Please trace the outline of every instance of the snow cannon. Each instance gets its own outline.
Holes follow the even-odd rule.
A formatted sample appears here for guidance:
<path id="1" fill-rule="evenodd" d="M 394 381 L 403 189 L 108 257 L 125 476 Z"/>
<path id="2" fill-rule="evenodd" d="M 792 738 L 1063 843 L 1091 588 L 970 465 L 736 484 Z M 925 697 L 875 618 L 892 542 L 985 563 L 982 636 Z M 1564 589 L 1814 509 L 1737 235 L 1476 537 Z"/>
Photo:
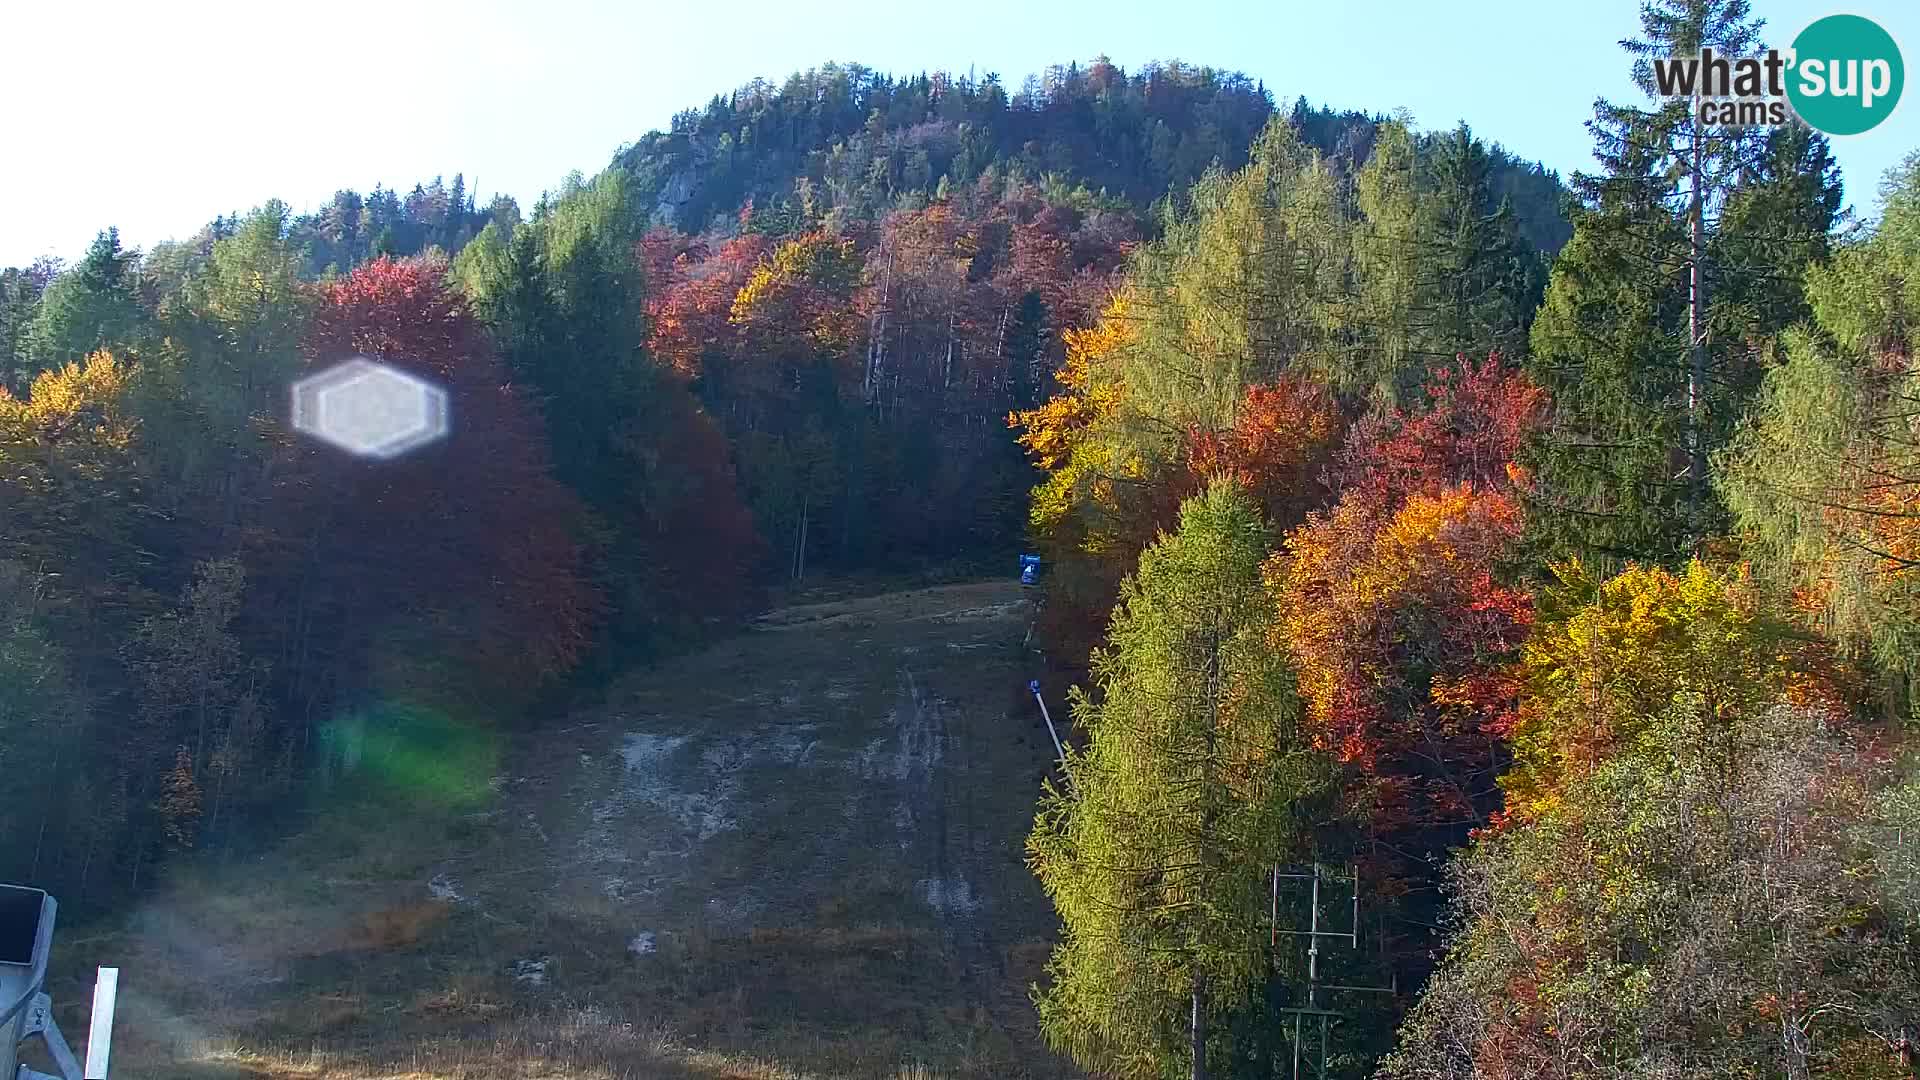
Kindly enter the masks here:
<path id="1" fill-rule="evenodd" d="M 105 1080 L 118 969 L 100 968 L 96 987 L 86 1069 L 82 1068 L 53 1019 L 51 999 L 44 989 L 58 905 L 44 890 L 25 886 L 0 885 L 0 1078 L 7 1080 Z M 43 1045 L 58 1072 L 50 1075 L 19 1064 L 20 1046 L 36 1037 Z"/>

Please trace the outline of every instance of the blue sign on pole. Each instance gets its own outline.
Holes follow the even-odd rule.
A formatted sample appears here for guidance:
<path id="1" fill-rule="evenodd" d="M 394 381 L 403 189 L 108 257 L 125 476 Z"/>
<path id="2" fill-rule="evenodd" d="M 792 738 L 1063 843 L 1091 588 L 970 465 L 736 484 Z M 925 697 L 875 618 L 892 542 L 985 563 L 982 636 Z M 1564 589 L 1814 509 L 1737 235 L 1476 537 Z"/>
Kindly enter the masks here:
<path id="1" fill-rule="evenodd" d="M 1023 554 L 1020 558 L 1020 580 L 1023 585 L 1036 585 L 1041 563 L 1040 556 L 1032 554 Z"/>

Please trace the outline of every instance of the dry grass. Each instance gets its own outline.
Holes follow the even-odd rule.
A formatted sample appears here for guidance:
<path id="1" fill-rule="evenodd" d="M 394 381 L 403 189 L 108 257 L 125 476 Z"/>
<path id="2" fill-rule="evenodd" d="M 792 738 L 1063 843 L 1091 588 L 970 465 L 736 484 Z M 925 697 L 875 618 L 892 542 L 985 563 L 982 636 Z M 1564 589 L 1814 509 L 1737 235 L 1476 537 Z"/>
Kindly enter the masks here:
<path id="1" fill-rule="evenodd" d="M 613 687 L 605 703 L 513 748 L 489 806 L 330 802 L 312 829 L 257 863 L 191 867 L 121 929 L 65 943 L 64 973 L 111 961 L 125 970 L 116 1063 L 124 1075 L 163 1078 L 732 1078 L 873 1077 L 882 1080 L 1070 1075 L 1039 1043 L 1025 988 L 1041 976 L 1054 921 L 1021 856 L 1047 740 L 1022 690 L 1029 673 L 1018 587 L 994 582 L 822 603 L 775 614 L 763 629 Z M 636 731 L 654 763 L 634 772 Z M 59 1000 L 83 1003 L 85 993 L 70 985 Z"/>

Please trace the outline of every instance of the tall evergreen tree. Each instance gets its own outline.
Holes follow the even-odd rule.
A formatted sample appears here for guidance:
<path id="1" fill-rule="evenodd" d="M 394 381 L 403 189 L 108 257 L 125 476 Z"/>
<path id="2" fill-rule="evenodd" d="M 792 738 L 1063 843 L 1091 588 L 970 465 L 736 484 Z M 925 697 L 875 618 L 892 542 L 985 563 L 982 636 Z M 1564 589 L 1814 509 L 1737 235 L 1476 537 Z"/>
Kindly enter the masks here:
<path id="1" fill-rule="evenodd" d="M 1817 230 L 1829 199 L 1823 170 L 1812 184 L 1767 183 L 1780 166 L 1765 165 L 1770 147 L 1785 161 L 1814 161 L 1819 148 L 1779 137 L 1771 142 L 1756 130 L 1701 125 L 1689 100 L 1667 99 L 1645 109 L 1601 100 L 1590 124 L 1603 172 L 1576 175 L 1575 237 L 1560 254 L 1531 335 L 1533 373 L 1553 393 L 1558 414 L 1537 456 L 1540 499 L 1530 520 L 1545 546 L 1601 558 L 1678 560 L 1723 527 L 1724 513 L 1707 486 L 1706 459 L 1729 436 L 1751 382 L 1752 339 L 1780 323 L 1772 316 L 1757 318 L 1738 289 L 1719 294 L 1716 260 L 1753 247 L 1732 241 L 1749 222 L 1764 216 L 1767 230 Z M 1634 81 L 1650 98 L 1657 93 L 1652 62 L 1657 57 L 1694 55 L 1706 46 L 1725 56 L 1749 55 L 1757 45 L 1761 23 L 1751 18 L 1746 0 L 1657 0 L 1642 7 L 1642 37 L 1623 43 L 1633 58 Z M 1753 198 L 1767 213 L 1740 209 L 1744 190 L 1766 190 Z M 1770 311 L 1792 307 L 1772 297 Z M 1792 267 L 1782 267 L 1782 281 L 1792 281 Z"/>
<path id="2" fill-rule="evenodd" d="M 648 361 L 644 346 L 647 328 L 643 271 L 635 255 L 636 233 L 623 174 L 610 172 L 591 182 L 571 177 L 559 200 L 538 207 L 532 221 L 512 230 L 511 240 L 493 223 L 466 249 L 452 271 L 478 313 L 491 326 L 509 371 L 538 401 L 551 447 L 555 475 L 579 494 L 596 517 L 599 567 L 613 610 L 610 627 L 619 646 L 643 648 L 676 620 L 736 610 L 751 593 L 752 563 L 758 554 L 745 512 L 740 506 L 726 445 L 681 383 Z"/>
<path id="3" fill-rule="evenodd" d="M 473 298 L 478 310 L 496 327 L 510 373 L 534 391 L 544 411 L 558 475 L 591 502 L 605 506 L 623 487 L 619 456 L 610 452 L 623 417 L 631 416 L 650 381 L 643 349 L 645 322 L 643 279 L 632 248 L 636 237 L 625 213 L 625 181 L 611 172 L 592 184 L 574 183 L 560 199 L 539 209 L 532 227 L 515 230 L 511 241 L 495 240 L 456 270 L 476 288 Z"/>
<path id="4" fill-rule="evenodd" d="M 1005 359 L 1014 403 L 1017 409 L 1031 409 L 1039 404 L 1042 382 L 1047 373 L 1044 368 L 1049 315 L 1045 302 L 1037 291 L 1030 290 L 1023 294 L 1008 320 L 1004 342 Z"/>
<path id="5" fill-rule="evenodd" d="M 1051 982 L 1037 998 L 1046 1038 L 1090 1068 L 1129 1077 L 1166 1075 L 1180 1067 L 1197 1080 L 1209 1075 L 1215 1021 L 1243 1005 L 1267 973 L 1269 958 L 1258 927 L 1267 913 L 1267 868 L 1301 848 L 1305 833 L 1302 810 L 1327 782 L 1329 771 L 1304 743 L 1291 673 L 1263 638 L 1273 610 L 1259 570 L 1268 550 L 1268 532 L 1249 496 L 1232 481 L 1220 480 L 1182 507 L 1180 530 L 1148 550 L 1123 588 L 1105 649 L 1094 656 L 1099 702 L 1075 690 L 1075 717 L 1091 736 L 1088 748 L 1069 753 L 1066 791 L 1049 790 L 1029 842 L 1030 860 L 1066 925 L 1050 966 Z"/>
<path id="6" fill-rule="evenodd" d="M 301 367 L 301 347 L 313 301 L 301 276 L 305 257 L 290 238 L 291 214 L 286 204 L 272 199 L 247 215 L 230 234 L 214 242 L 210 255 L 162 305 L 158 321 L 165 340 L 140 367 L 135 390 L 143 426 L 155 428 L 154 459 L 166 490 L 161 497 L 170 510 L 195 503 L 201 524 L 216 531 L 236 526 L 244 507 L 267 482 L 272 447 L 260 432 L 285 414 L 288 389 Z"/>
<path id="7" fill-rule="evenodd" d="M 1432 319 L 1432 353 L 1483 356 L 1493 351 L 1516 360 L 1525 350 L 1526 334 L 1544 287 L 1545 270 L 1538 252 L 1523 238 L 1510 196 L 1495 200 L 1493 188 L 1494 158 L 1465 123 L 1430 142 L 1426 152 L 1427 205 L 1422 223 L 1427 234 L 1425 278 L 1436 294 Z"/>
<path id="8" fill-rule="evenodd" d="M 47 285 L 30 332 L 28 348 L 34 372 L 55 368 L 82 359 L 96 350 L 137 345 L 147 337 L 150 322 L 135 289 L 138 253 L 122 249 L 116 227 L 100 232 L 80 262 Z"/>
<path id="9" fill-rule="evenodd" d="M 1827 137 L 1798 123 L 1770 130 L 1740 171 L 1729 193 L 1709 250 L 1716 339 L 1751 344 L 1810 316 L 1805 279 L 1808 267 L 1826 260 L 1831 250 L 1830 236 L 1841 213 L 1842 187 Z M 1741 390 L 1750 391 L 1760 373 L 1758 363 L 1746 363 L 1734 375 Z"/>

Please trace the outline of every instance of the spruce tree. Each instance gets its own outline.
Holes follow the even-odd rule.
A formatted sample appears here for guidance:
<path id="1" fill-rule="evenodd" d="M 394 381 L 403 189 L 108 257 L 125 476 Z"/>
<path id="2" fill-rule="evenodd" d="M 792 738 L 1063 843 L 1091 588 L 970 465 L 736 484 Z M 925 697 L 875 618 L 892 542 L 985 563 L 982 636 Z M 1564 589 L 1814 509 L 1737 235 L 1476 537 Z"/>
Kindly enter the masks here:
<path id="1" fill-rule="evenodd" d="M 1735 178 L 1710 247 L 1716 337 L 1732 341 L 1766 338 L 1810 316 L 1804 279 L 1809 266 L 1825 261 L 1831 253 L 1830 235 L 1841 213 L 1842 187 L 1827 137 L 1809 128 L 1793 123 L 1769 131 Z M 1748 365 L 1739 373 L 1748 386 L 1758 374 L 1757 365 Z"/>
<path id="2" fill-rule="evenodd" d="M 1305 747 L 1291 673 L 1264 640 L 1272 606 L 1259 569 L 1268 551 L 1268 532 L 1249 496 L 1230 481 L 1220 480 L 1182 506 L 1180 529 L 1145 552 L 1114 613 L 1107 645 L 1092 661 L 1100 700 L 1075 690 L 1075 718 L 1091 737 L 1087 748 L 1069 752 L 1066 790 L 1049 789 L 1029 842 L 1030 861 L 1065 923 L 1050 966 L 1051 983 L 1036 998 L 1049 1042 L 1088 1067 L 1126 1076 L 1158 1076 L 1179 1070 L 1206 1077 L 1215 1022 L 1246 1004 L 1266 973 L 1267 870 L 1296 852 L 1303 842 L 1303 806 L 1324 787 L 1328 775 L 1319 756 Z"/>
<path id="3" fill-rule="evenodd" d="M 1526 334 L 1544 286 L 1545 271 L 1539 255 L 1524 239 L 1510 198 L 1495 199 L 1492 183 L 1494 158 L 1465 123 L 1432 141 L 1427 149 L 1425 171 L 1430 189 L 1422 222 L 1428 266 L 1423 276 L 1434 292 L 1430 354 L 1482 356 L 1494 352 L 1516 359 L 1525 352 Z"/>
<path id="4" fill-rule="evenodd" d="M 1753 380 L 1754 340 L 1778 325 L 1777 316 L 1758 317 L 1714 260 L 1753 250 L 1753 243 L 1721 243 L 1758 218 L 1768 231 L 1796 221 L 1820 231 L 1822 209 L 1831 198 L 1823 186 L 1766 182 L 1778 170 L 1764 165 L 1770 146 L 1787 159 L 1812 160 L 1816 148 L 1748 129 L 1700 125 L 1690 100 L 1667 98 L 1646 109 L 1601 100 L 1590 126 L 1602 172 L 1576 175 L 1575 235 L 1558 258 L 1531 336 L 1531 372 L 1553 393 L 1557 411 L 1550 433 L 1537 453 L 1538 497 L 1530 522 L 1543 547 L 1603 560 L 1677 561 L 1723 528 L 1725 514 L 1707 485 L 1706 459 L 1728 436 Z M 1656 0 L 1642 7 L 1642 37 L 1623 43 L 1633 57 L 1634 82 L 1650 97 L 1655 96 L 1654 58 L 1695 55 L 1705 46 L 1726 57 L 1753 53 L 1761 24 L 1750 17 L 1747 0 Z M 1741 193 L 1758 185 L 1767 189 L 1767 214 L 1740 211 Z M 1795 266 L 1767 266 L 1790 283 Z M 1792 308 L 1775 297 L 1766 300 L 1772 313 Z"/>
<path id="5" fill-rule="evenodd" d="M 138 253 L 122 249 L 116 227 L 100 232 L 79 264 L 47 285 L 27 337 L 31 371 L 25 376 L 80 360 L 95 351 L 109 348 L 120 349 L 142 343 L 149 335 L 150 319 L 139 301 L 136 285 Z"/>
<path id="6" fill-rule="evenodd" d="M 1004 354 L 1011 395 L 1015 407 L 1021 410 L 1032 409 L 1039 404 L 1045 376 L 1046 344 L 1049 333 L 1049 314 L 1045 302 L 1037 291 L 1029 290 L 1021 298 L 1010 314 L 1006 327 L 1004 342 Z"/>

